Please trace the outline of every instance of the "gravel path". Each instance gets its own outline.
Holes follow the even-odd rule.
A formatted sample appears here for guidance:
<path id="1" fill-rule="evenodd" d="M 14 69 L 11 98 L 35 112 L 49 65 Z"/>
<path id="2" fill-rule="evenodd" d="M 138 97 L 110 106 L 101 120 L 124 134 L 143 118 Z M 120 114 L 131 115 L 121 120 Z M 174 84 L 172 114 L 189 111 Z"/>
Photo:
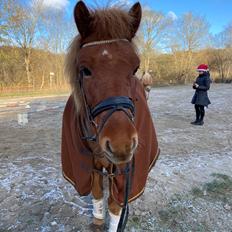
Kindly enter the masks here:
<path id="1" fill-rule="evenodd" d="M 192 188 L 204 186 L 203 185 L 214 180 L 213 173 L 223 174 L 232 178 L 232 107 L 231 100 L 232 94 L 231 85 L 213 85 L 209 94 L 212 103 L 206 111 L 205 126 L 199 127 L 190 125 L 190 121 L 195 118 L 193 107 L 190 103 L 193 92 L 190 86 L 164 87 L 152 89 L 150 96 L 149 103 L 154 120 L 161 150 L 160 158 L 150 174 L 145 192 L 139 199 L 131 204 L 130 216 L 127 231 L 232 231 L 232 201 L 211 200 L 205 192 L 205 197 L 195 198 L 191 195 Z M 61 174 L 60 161 L 60 139 L 62 114 L 67 96 L 58 97 L 22 100 L 18 103 L 9 105 L 6 100 L 0 102 L 5 107 L 0 107 L 0 232 L 6 231 L 29 232 L 39 231 L 43 232 L 58 231 L 67 232 L 90 231 L 91 215 L 92 206 L 90 197 L 80 197 L 69 183 L 64 180 Z M 29 123 L 23 126 L 17 123 L 17 113 L 28 113 Z M 25 109 L 28 104 L 30 108 Z"/>

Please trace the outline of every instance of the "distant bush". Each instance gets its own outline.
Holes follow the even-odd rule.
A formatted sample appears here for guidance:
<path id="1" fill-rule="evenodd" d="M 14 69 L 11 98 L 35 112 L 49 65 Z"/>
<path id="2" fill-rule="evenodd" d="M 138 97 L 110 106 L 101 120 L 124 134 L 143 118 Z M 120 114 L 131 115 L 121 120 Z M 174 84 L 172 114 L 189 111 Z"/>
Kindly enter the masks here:
<path id="1" fill-rule="evenodd" d="M 223 79 L 219 78 L 215 78 L 214 81 L 216 83 L 232 83 L 232 77 L 230 78 Z"/>

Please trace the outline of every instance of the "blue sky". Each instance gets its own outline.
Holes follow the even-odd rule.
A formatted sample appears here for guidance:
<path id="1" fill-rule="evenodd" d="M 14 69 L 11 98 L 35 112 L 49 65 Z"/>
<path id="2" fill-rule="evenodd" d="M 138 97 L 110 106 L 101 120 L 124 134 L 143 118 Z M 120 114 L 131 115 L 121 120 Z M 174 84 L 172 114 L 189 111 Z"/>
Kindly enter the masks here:
<path id="1" fill-rule="evenodd" d="M 170 11 L 174 12 L 177 16 L 177 17 L 184 13 L 185 12 L 191 11 L 195 14 L 197 14 L 205 17 L 210 24 L 211 26 L 210 31 L 215 34 L 223 30 L 226 25 L 230 22 L 232 22 L 232 0 L 177 0 L 142 0 L 142 2 L 154 9 L 162 11 L 166 13 Z"/>
<path id="2" fill-rule="evenodd" d="M 232 0 L 140 0 L 143 6 L 147 6 L 157 11 L 161 11 L 166 14 L 170 13 L 174 16 L 180 17 L 183 13 L 191 11 L 195 14 L 205 17 L 210 24 L 210 31 L 214 34 L 218 33 L 223 30 L 226 25 L 230 22 L 232 22 Z M 62 4 L 62 9 L 66 5 L 68 13 L 72 15 L 74 5 L 78 0 L 47 0 L 47 2 Z M 109 0 L 85 0 L 84 2 L 91 5 L 95 5 L 96 1 L 100 5 L 101 2 L 106 2 Z M 133 3 L 137 0 L 119 0 L 117 1 L 111 0 L 111 2 L 122 2 Z"/>

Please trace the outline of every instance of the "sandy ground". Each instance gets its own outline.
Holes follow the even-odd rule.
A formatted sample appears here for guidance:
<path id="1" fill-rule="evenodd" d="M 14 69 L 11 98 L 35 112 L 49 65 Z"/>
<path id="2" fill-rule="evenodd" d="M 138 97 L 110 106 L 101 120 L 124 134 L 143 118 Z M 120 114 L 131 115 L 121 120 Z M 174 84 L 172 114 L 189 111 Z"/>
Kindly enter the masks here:
<path id="1" fill-rule="evenodd" d="M 213 173 L 222 174 L 232 178 L 232 106 L 231 102 L 232 96 L 231 85 L 213 85 L 209 94 L 212 104 L 206 111 L 205 125 L 202 127 L 189 125 L 194 116 L 193 107 L 190 103 L 193 92 L 190 86 L 165 87 L 152 89 L 149 100 L 149 104 L 155 124 L 161 151 L 160 157 L 149 176 L 145 192 L 139 199 L 130 205 L 130 217 L 126 231 L 232 231 L 232 195 L 228 196 L 220 193 L 222 197 L 212 199 L 212 194 L 204 190 L 204 184 L 214 181 Z M 69 183 L 64 180 L 61 174 L 60 159 L 60 141 L 62 113 L 68 96 L 50 98 L 13 100 L 0 100 L 0 231 L 19 231 L 28 232 L 39 231 L 43 232 L 58 231 L 90 231 L 92 205 L 90 197 L 80 197 Z M 28 125 L 19 125 L 17 121 L 17 113 L 28 113 Z M 191 193 L 194 188 L 202 189 L 203 195 L 199 198 Z M 29 105 L 28 109 L 24 108 Z"/>

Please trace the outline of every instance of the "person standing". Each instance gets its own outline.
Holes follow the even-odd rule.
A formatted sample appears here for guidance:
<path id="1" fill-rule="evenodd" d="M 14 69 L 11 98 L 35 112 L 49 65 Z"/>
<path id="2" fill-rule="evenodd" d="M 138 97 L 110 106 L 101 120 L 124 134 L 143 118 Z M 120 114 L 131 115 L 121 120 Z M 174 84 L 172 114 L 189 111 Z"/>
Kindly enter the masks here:
<path id="1" fill-rule="evenodd" d="M 197 70 L 199 74 L 199 75 L 196 80 L 193 84 L 193 89 L 195 89 L 196 90 L 191 102 L 191 103 L 195 105 L 196 117 L 195 121 L 191 122 L 191 124 L 196 125 L 202 125 L 204 124 L 205 108 L 206 107 L 211 103 L 208 96 L 207 92 L 210 88 L 211 78 L 210 80 L 210 75 L 208 67 L 208 65 L 204 64 L 202 64 L 197 67 Z"/>

